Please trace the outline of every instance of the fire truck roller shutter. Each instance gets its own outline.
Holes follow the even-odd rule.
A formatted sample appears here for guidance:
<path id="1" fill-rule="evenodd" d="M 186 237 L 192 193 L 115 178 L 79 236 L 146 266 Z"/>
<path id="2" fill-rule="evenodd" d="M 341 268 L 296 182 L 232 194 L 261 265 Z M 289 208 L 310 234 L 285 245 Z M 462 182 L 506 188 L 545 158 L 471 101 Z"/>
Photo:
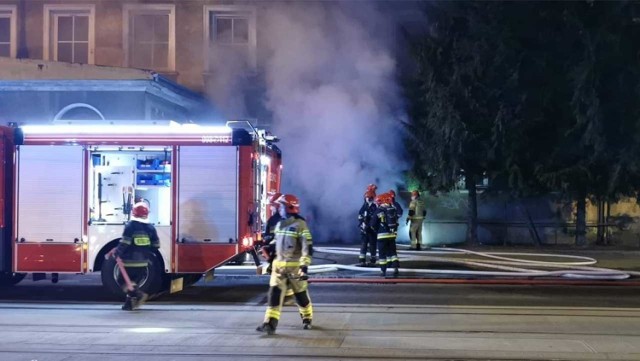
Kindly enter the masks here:
<path id="1" fill-rule="evenodd" d="M 179 149 L 179 183 L 178 196 L 179 208 L 178 239 L 187 243 L 228 243 L 229 239 L 237 240 L 237 196 L 238 188 L 237 181 L 238 177 L 237 148 L 233 146 L 184 146 Z"/>
<path id="2" fill-rule="evenodd" d="M 83 193 L 84 171 L 82 146 L 76 145 L 22 145 L 18 147 L 17 216 L 16 271 L 21 272 L 82 272 L 83 252 L 81 240 L 83 233 L 83 209 L 85 200 Z"/>

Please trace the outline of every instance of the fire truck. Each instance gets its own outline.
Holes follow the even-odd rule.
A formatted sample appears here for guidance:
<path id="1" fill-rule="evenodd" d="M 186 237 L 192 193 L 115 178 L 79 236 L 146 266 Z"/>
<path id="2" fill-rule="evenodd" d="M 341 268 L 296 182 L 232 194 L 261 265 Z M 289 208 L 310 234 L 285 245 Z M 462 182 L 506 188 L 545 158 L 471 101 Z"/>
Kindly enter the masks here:
<path id="1" fill-rule="evenodd" d="M 161 245 L 158 251 L 149 253 L 149 266 L 132 270 L 130 276 L 144 292 L 154 294 L 168 290 L 177 291 L 204 275 L 212 276 L 215 268 L 243 256 L 261 239 L 261 228 L 268 215 L 268 196 L 280 190 L 281 153 L 275 144 L 276 138 L 252 127 L 209 126 L 188 124 L 165 125 L 38 125 L 0 128 L 0 286 L 14 285 L 31 273 L 35 281 L 48 278 L 57 283 L 60 274 L 82 274 L 100 271 L 103 285 L 115 294 L 122 294 L 123 279 L 114 259 L 104 256 L 119 243 L 124 224 L 129 220 L 132 203 L 146 201 L 150 209 L 149 222 L 156 226 Z"/>

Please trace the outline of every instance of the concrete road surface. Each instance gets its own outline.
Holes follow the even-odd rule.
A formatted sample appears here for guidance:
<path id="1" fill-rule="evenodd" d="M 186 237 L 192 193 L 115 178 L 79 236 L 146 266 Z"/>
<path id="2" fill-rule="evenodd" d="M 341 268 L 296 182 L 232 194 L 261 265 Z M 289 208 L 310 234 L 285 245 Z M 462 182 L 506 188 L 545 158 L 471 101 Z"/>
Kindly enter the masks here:
<path id="1" fill-rule="evenodd" d="M 137 312 L 122 312 L 116 303 L 89 304 L 1 303 L 0 308 L 0 361 L 72 361 L 97 360 L 101 361 L 236 360 L 420 360 L 437 359 L 480 360 L 640 360 L 640 308 L 529 307 L 507 306 L 443 306 L 339 304 L 315 303 L 314 330 L 303 331 L 295 308 L 291 306 L 285 308 L 277 336 L 266 336 L 253 331 L 263 317 L 264 307 L 251 304 L 221 305 L 204 305 L 148 304 Z"/>

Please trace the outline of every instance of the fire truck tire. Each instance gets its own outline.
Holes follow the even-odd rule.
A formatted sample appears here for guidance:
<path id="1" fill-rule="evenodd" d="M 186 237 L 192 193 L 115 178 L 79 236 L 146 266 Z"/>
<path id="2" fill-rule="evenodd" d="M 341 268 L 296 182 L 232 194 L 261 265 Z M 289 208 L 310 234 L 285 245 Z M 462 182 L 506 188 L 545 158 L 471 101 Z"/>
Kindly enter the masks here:
<path id="1" fill-rule="evenodd" d="M 154 252 L 149 252 L 149 265 L 145 268 L 131 269 L 127 268 L 129 275 L 136 284 L 138 284 L 140 290 L 150 295 L 156 294 L 162 291 L 164 286 L 164 270 L 160 258 Z M 109 290 L 113 294 L 121 298 L 125 297 L 124 286 L 124 282 L 121 276 L 119 276 L 120 272 L 113 256 L 103 262 L 101 272 L 101 278 L 103 286 Z"/>
<path id="2" fill-rule="evenodd" d="M 1 272 L 0 275 L 0 287 L 11 286 L 15 285 L 21 281 L 25 278 L 27 274 L 25 273 L 17 273 L 5 272 Z"/>

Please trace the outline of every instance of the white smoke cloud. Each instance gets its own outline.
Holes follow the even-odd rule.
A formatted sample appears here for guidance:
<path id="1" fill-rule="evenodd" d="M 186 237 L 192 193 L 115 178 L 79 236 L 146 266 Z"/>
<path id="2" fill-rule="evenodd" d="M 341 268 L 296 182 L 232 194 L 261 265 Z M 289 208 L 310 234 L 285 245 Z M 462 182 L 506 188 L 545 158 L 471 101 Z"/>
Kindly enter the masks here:
<path id="1" fill-rule="evenodd" d="M 266 83 L 267 107 L 273 114 L 274 133 L 280 137 L 284 160 L 283 192 L 296 194 L 300 197 L 304 214 L 310 221 L 315 237 L 321 241 L 335 240 L 352 241 L 358 237 L 356 212 L 361 205 L 367 184 L 376 182 L 380 194 L 402 182 L 402 171 L 407 167 L 402 158 L 402 127 L 399 120 L 403 115 L 395 71 L 396 66 L 392 49 L 393 24 L 367 2 L 337 3 L 307 3 L 303 5 L 291 3 L 286 6 L 269 6 L 263 14 L 264 28 L 260 28 L 261 41 L 265 42 L 269 55 L 263 64 Z"/>
<path id="2" fill-rule="evenodd" d="M 245 53 L 240 53 L 231 47 L 212 47 L 209 51 L 210 66 L 208 70 L 212 75 L 207 77 L 206 86 L 206 93 L 213 102 L 217 110 L 222 116 L 223 119 L 238 119 L 247 117 L 247 112 L 244 93 L 247 86 L 248 79 L 247 74 L 249 69 L 245 61 L 246 57 Z"/>

